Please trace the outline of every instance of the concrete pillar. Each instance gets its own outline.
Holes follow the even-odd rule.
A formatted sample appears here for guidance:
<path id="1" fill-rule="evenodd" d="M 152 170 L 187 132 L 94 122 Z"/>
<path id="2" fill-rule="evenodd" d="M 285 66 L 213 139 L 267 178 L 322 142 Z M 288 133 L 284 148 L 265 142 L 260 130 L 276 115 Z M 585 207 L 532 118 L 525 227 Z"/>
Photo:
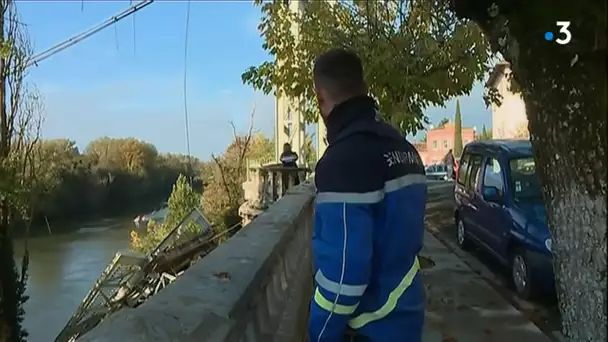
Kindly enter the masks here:
<path id="1" fill-rule="evenodd" d="M 275 138 L 276 143 L 275 150 L 275 154 L 276 162 L 279 163 L 279 158 L 285 143 L 290 143 L 294 152 L 300 156 L 299 160 L 299 164 L 303 164 L 306 157 L 304 153 L 306 125 L 297 99 L 288 98 L 279 91 L 276 98 L 276 105 Z M 301 0 L 289 1 L 289 7 L 292 12 L 299 12 L 304 2 Z M 293 22 L 291 30 L 296 38 L 299 34 L 299 26 Z M 280 63 L 287 63 L 290 61 L 277 61 Z"/>

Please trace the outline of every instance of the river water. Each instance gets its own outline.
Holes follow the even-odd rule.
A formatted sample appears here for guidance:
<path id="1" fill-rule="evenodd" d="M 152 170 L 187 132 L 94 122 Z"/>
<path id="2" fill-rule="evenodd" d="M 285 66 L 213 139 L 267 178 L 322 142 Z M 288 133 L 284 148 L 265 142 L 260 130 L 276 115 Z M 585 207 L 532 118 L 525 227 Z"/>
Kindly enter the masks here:
<path id="1" fill-rule="evenodd" d="M 129 248 L 129 236 L 134 224 L 129 220 L 119 220 L 113 219 L 85 225 L 74 232 L 43 237 L 30 238 L 28 242 L 30 255 L 29 276 L 27 287 L 27 294 L 31 297 L 25 306 L 25 326 L 29 333 L 28 342 L 52 342 L 56 336 L 64 326 L 103 270 L 117 251 Z M 16 240 L 16 256 L 20 258 L 23 252 L 23 240 Z"/>

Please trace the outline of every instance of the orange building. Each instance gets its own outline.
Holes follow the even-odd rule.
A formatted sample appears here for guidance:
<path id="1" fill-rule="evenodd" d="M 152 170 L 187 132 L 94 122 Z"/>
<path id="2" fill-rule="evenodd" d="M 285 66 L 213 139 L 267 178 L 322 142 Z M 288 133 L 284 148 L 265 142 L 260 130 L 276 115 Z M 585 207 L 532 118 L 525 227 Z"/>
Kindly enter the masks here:
<path id="1" fill-rule="evenodd" d="M 426 160 L 427 154 L 427 147 L 425 142 L 417 142 L 413 143 L 414 146 L 418 152 L 421 158 L 424 165 L 428 165 L 428 164 Z"/>
<path id="2" fill-rule="evenodd" d="M 455 123 L 450 121 L 442 127 L 431 129 L 427 131 L 427 136 L 426 145 L 424 148 L 418 144 L 415 145 L 425 165 L 430 165 L 440 163 L 449 150 L 454 148 L 455 130 Z M 475 132 L 473 128 L 462 127 L 462 133 L 463 147 L 468 143 L 474 140 Z"/>

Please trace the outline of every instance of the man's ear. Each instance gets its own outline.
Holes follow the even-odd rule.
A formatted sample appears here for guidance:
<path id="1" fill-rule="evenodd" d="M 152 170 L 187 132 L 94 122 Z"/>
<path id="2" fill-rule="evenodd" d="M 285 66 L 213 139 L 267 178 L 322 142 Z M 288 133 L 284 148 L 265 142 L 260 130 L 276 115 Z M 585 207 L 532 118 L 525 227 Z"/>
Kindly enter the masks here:
<path id="1" fill-rule="evenodd" d="M 318 103 L 321 106 L 326 101 L 325 96 L 322 90 L 316 87 L 315 88 L 315 92 Z"/>

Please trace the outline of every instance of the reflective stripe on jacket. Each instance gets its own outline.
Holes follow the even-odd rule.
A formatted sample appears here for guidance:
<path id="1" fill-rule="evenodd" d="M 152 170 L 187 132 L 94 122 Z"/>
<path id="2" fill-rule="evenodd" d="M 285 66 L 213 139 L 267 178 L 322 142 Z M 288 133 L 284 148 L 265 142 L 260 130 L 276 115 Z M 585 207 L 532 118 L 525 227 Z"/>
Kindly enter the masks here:
<path id="1" fill-rule="evenodd" d="M 333 110 L 327 121 L 329 147 L 317 165 L 315 180 L 317 191 L 313 245 L 315 273 L 315 287 L 309 318 L 309 338 L 311 342 L 330 342 L 341 341 L 349 326 L 372 342 L 397 341 L 420 342 L 424 316 L 424 299 L 417 255 L 422 246 L 424 212 L 426 199 L 426 179 L 421 159 L 415 149 L 391 126 L 376 119 L 373 101 L 365 96 L 350 100 Z"/>

